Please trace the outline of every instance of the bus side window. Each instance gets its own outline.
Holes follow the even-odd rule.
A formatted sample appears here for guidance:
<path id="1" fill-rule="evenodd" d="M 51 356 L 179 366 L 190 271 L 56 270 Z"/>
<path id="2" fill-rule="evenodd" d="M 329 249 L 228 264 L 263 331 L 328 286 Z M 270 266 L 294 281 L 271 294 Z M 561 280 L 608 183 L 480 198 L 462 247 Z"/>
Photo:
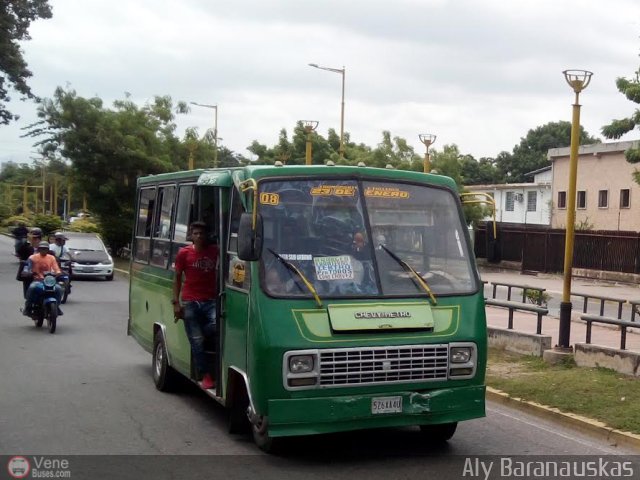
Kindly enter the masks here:
<path id="1" fill-rule="evenodd" d="M 176 211 L 175 223 L 173 237 L 171 256 L 169 264 L 173 269 L 173 263 L 179 249 L 187 244 L 188 240 L 188 227 L 195 212 L 195 206 L 194 185 L 183 185 L 179 187 Z"/>
<path id="2" fill-rule="evenodd" d="M 133 247 L 133 257 L 135 261 L 145 263 L 149 262 L 151 228 L 153 221 L 156 192 L 155 188 L 145 188 L 140 190 L 139 195 L 135 236 Z"/>
<path id="3" fill-rule="evenodd" d="M 204 186 L 199 188 L 199 210 L 197 219 L 200 221 L 204 221 L 209 227 L 209 237 L 208 241 L 212 243 L 219 243 L 218 236 L 218 224 L 216 203 L 218 198 L 217 189 Z"/>
<path id="4" fill-rule="evenodd" d="M 168 263 L 171 243 L 170 238 L 174 206 L 175 192 L 175 186 L 167 186 L 159 188 L 158 201 L 160 208 L 154 226 L 154 238 L 152 244 L 152 248 L 151 263 L 157 266 L 166 267 Z"/>
<path id="5" fill-rule="evenodd" d="M 225 278 L 227 285 L 233 286 L 238 288 L 249 289 L 250 283 L 250 272 L 248 263 L 241 260 L 237 257 L 238 234 L 239 221 L 243 210 L 238 191 L 234 188 L 232 194 L 231 213 L 229 216 L 229 227 L 228 232 L 229 236 L 227 246 L 227 264 L 225 270 Z"/>

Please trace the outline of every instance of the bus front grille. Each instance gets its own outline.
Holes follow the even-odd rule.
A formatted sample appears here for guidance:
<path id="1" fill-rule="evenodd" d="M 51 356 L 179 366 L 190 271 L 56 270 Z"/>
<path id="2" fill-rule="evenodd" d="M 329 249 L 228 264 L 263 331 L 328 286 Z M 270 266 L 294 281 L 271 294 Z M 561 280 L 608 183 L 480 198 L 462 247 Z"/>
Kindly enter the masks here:
<path id="1" fill-rule="evenodd" d="M 358 385 L 380 383 L 403 383 L 425 381 L 446 380 L 448 373 L 448 344 L 437 344 L 435 345 L 417 345 L 397 347 L 379 347 L 320 350 L 320 386 L 337 386 Z"/>

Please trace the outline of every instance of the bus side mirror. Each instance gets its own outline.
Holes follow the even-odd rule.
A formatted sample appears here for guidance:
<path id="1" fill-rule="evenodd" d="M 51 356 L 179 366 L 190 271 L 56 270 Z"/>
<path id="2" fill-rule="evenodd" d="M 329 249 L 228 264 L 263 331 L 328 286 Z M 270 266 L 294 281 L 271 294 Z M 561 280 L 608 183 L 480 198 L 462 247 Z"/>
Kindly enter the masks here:
<path id="1" fill-rule="evenodd" d="M 250 213 L 242 213 L 240 219 L 238 231 L 238 257 L 244 261 L 254 261 L 260 259 L 263 241 L 263 230 L 262 217 L 258 213 L 256 220 L 256 226 L 254 230 L 253 225 L 253 215 Z"/>

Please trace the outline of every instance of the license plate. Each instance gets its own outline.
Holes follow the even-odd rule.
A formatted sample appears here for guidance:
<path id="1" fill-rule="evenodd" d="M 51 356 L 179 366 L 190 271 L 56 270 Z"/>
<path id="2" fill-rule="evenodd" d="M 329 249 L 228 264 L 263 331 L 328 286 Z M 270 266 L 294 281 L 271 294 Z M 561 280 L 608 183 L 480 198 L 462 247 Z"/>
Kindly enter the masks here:
<path id="1" fill-rule="evenodd" d="M 394 396 L 392 397 L 380 397 L 372 398 L 371 409 L 372 414 L 397 413 L 402 413 L 402 396 Z"/>

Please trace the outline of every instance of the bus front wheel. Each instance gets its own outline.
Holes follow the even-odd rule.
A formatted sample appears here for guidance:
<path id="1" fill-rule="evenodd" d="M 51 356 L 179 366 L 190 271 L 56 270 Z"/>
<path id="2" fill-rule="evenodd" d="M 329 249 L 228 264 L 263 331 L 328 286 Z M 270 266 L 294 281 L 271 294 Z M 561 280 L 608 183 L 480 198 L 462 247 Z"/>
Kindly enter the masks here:
<path id="1" fill-rule="evenodd" d="M 447 441 L 453 437 L 457 428 L 457 422 L 453 422 L 451 423 L 440 424 L 432 425 L 420 425 L 420 429 L 425 439 L 426 440 L 431 443 L 442 443 Z"/>
<path id="2" fill-rule="evenodd" d="M 268 433 L 268 417 L 264 416 L 258 416 L 254 421 L 256 422 L 252 424 L 252 432 L 254 441 L 259 448 L 266 453 L 276 453 L 279 451 L 282 444 L 282 439 L 271 437 Z"/>
<path id="3" fill-rule="evenodd" d="M 153 358 L 152 362 L 153 366 L 153 378 L 155 386 L 159 391 L 166 392 L 176 391 L 179 379 L 178 374 L 168 363 L 166 345 L 162 334 L 159 330 L 155 335 L 154 341 Z"/>

